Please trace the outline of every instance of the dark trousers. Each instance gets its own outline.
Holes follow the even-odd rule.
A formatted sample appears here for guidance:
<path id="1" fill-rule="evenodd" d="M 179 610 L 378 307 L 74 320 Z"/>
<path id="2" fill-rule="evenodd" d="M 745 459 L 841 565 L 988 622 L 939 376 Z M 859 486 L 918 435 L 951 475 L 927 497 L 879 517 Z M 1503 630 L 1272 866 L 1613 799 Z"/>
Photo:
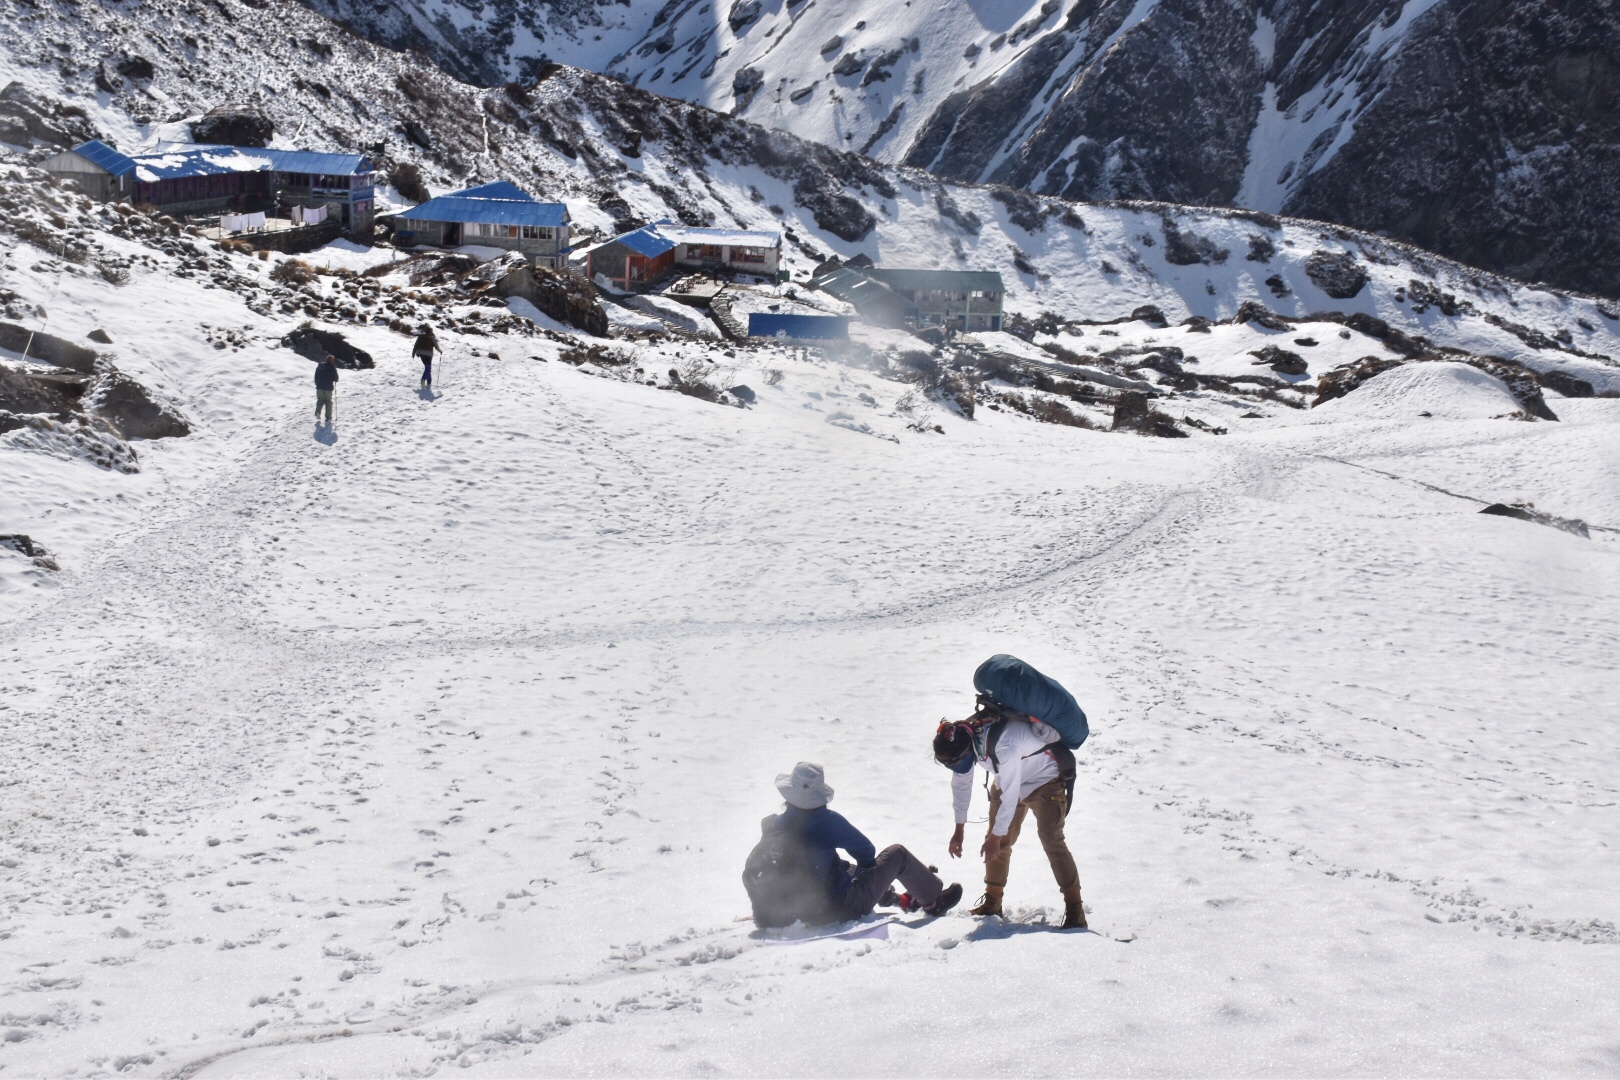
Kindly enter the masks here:
<path id="1" fill-rule="evenodd" d="M 431 385 L 432 377 L 432 360 L 431 355 L 426 356 L 418 355 L 418 358 L 423 366 L 423 370 L 421 380 L 424 384 Z"/>
<path id="2" fill-rule="evenodd" d="M 840 917 L 844 919 L 859 918 L 871 912 L 883 894 L 896 879 L 913 899 L 924 905 L 933 903 L 943 890 L 943 882 L 902 845 L 892 845 L 878 855 L 874 866 L 856 870 L 841 904 L 835 906 L 841 908 Z"/>

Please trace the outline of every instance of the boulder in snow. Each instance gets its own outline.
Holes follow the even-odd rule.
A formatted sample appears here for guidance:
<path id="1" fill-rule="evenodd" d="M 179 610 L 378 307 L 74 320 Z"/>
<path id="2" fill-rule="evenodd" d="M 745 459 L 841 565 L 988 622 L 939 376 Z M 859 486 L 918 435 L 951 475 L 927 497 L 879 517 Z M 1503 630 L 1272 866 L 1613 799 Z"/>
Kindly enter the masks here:
<path id="1" fill-rule="evenodd" d="M 223 104 L 211 110 L 191 125 L 193 139 L 199 143 L 261 148 L 267 146 L 274 133 L 274 125 L 257 107 L 245 104 Z"/>
<path id="2" fill-rule="evenodd" d="M 295 330 L 282 339 L 282 344 L 300 355 L 317 363 L 321 362 L 327 354 L 333 355 L 336 366 L 347 369 L 369 369 L 376 366 L 371 355 L 348 342 L 341 333 L 305 326 Z"/>
<path id="3" fill-rule="evenodd" d="M 734 0 L 728 14 L 728 23 L 733 33 L 740 33 L 743 29 L 759 19 L 762 13 L 762 5 L 761 0 Z"/>
<path id="4" fill-rule="evenodd" d="M 123 439 L 155 439 L 190 435 L 190 426 L 172 407 L 155 399 L 143 385 L 109 365 L 103 364 L 94 384 L 85 396 L 84 405 L 90 413 L 107 421 Z"/>
<path id="5" fill-rule="evenodd" d="M 1250 355 L 1257 357 L 1256 364 L 1270 366 L 1277 374 L 1290 375 L 1303 375 L 1308 373 L 1308 363 L 1302 356 L 1291 351 L 1282 349 L 1274 345 L 1266 345 L 1262 349 L 1251 351 Z"/>
<path id="6" fill-rule="evenodd" d="M 1357 296 L 1369 279 L 1368 273 L 1352 253 L 1320 250 L 1313 253 L 1306 261 L 1306 272 L 1311 281 L 1331 298 L 1346 299 Z"/>

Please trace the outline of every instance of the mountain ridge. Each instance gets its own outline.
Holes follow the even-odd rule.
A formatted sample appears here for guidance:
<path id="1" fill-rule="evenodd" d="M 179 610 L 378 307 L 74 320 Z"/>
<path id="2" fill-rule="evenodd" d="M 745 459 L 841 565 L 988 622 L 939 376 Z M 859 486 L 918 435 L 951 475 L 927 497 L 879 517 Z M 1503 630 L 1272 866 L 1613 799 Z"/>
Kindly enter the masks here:
<path id="1" fill-rule="evenodd" d="M 428 0 L 386 5 L 358 0 L 306 0 L 314 8 L 379 43 L 422 49 L 449 72 L 490 85 L 533 76 L 547 61 L 560 60 L 822 142 L 963 181 L 993 181 L 1072 199 L 1136 198 L 1285 212 L 1384 233 L 1511 276 L 1620 296 L 1620 271 L 1603 237 L 1619 197 L 1620 7 L 1612 0 L 1574 6 L 1563 0 L 1363 0 L 1342 4 L 1292 0 L 1045 0 L 995 5 L 831 4 L 824 0 L 735 0 L 727 6 L 680 0 L 654 5 L 513 0 L 469 7 Z"/>

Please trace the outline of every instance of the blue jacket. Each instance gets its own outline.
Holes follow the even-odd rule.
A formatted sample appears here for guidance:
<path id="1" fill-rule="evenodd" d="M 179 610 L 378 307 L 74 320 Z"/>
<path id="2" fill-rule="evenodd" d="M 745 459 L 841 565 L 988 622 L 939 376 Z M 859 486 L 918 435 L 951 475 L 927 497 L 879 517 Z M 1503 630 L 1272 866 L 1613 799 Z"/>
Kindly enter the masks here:
<path id="1" fill-rule="evenodd" d="M 783 813 L 767 817 L 762 823 L 762 833 L 777 829 L 788 829 L 800 832 L 804 838 L 813 873 L 830 881 L 830 897 L 840 900 L 847 892 L 851 879 L 848 864 L 837 855 L 837 849 L 842 849 L 854 859 L 859 868 L 875 866 L 876 852 L 873 843 L 841 815 L 824 806 L 808 811 L 790 805 Z"/>
<path id="2" fill-rule="evenodd" d="M 322 361 L 315 370 L 315 385 L 318 390 L 333 390 L 338 379 L 338 371 L 335 365 Z"/>

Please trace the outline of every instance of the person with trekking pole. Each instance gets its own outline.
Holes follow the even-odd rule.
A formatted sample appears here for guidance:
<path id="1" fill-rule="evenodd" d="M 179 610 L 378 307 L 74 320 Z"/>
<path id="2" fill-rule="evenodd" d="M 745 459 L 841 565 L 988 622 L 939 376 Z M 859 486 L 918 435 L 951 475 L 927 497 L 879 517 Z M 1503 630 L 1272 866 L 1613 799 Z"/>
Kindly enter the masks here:
<path id="1" fill-rule="evenodd" d="M 998 653 L 979 667 L 974 676 L 978 708 L 966 721 L 942 721 L 932 742 L 936 761 L 951 770 L 955 828 L 947 849 L 953 858 L 961 858 L 975 764 L 991 775 L 989 823 L 980 852 L 985 862 L 985 894 L 969 913 L 979 916 L 1001 916 L 1012 851 L 1027 815 L 1035 818 L 1038 835 L 1064 901 L 1063 929 L 1087 929 L 1077 866 L 1064 836 L 1064 826 L 1072 801 L 1076 767 L 1074 752 L 1089 734 L 1088 721 L 1075 700 L 1061 685 L 1015 657 Z"/>
<path id="2" fill-rule="evenodd" d="M 331 426 L 333 419 L 333 405 L 335 385 L 338 380 L 338 371 L 332 354 L 326 354 L 323 361 L 317 365 L 314 378 L 317 394 L 315 412 L 318 423 L 324 409 L 326 425 Z"/>
<path id="3" fill-rule="evenodd" d="M 413 346 L 413 355 L 422 362 L 423 368 L 420 384 L 422 388 L 432 390 L 432 365 L 434 351 L 443 352 L 430 325 L 423 323 Z"/>

